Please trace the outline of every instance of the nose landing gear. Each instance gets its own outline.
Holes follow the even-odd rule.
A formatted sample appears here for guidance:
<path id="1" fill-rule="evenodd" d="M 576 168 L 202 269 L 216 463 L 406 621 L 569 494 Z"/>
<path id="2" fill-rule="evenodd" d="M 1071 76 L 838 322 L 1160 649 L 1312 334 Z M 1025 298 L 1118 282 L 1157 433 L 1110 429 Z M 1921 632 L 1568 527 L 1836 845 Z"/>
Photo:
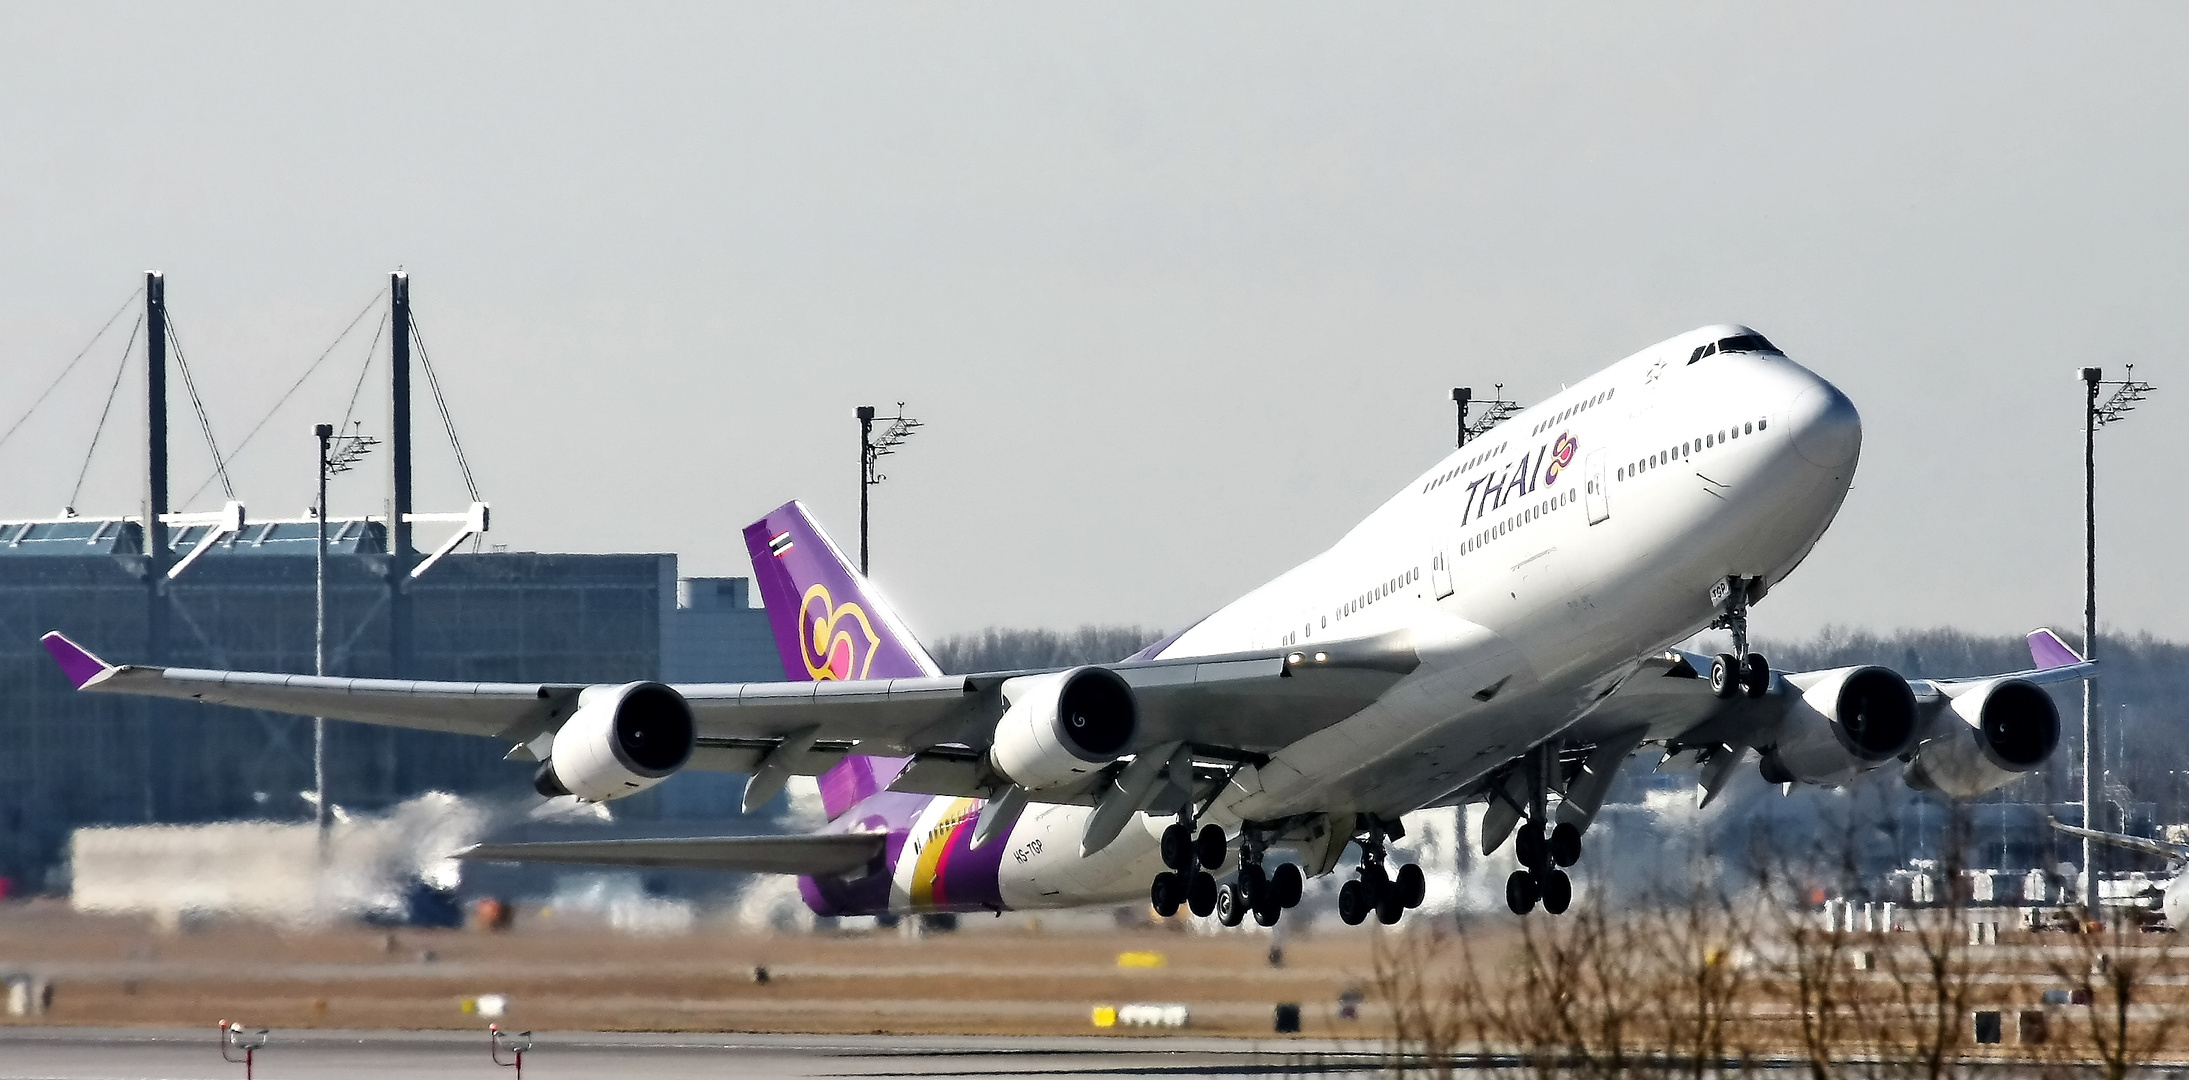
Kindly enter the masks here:
<path id="1" fill-rule="evenodd" d="M 1748 651 L 1747 620 L 1748 602 L 1762 580 L 1731 576 L 1712 586 L 1711 598 L 1721 611 L 1711 628 L 1731 630 L 1734 652 L 1719 654 L 1713 658 L 1709 675 L 1709 686 L 1717 697 L 1729 699 L 1743 693 L 1750 698 L 1760 698 L 1769 691 L 1771 669 L 1763 656 Z"/>

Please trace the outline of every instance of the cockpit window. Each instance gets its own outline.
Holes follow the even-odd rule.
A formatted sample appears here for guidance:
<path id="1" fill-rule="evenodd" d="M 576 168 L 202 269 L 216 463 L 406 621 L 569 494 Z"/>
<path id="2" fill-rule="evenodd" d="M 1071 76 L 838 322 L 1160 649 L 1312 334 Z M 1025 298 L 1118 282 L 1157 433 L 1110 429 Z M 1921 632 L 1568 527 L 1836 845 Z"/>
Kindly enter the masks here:
<path id="1" fill-rule="evenodd" d="M 1782 351 L 1778 349 L 1762 336 L 1755 334 L 1749 334 L 1723 339 L 1717 343 L 1716 348 L 1718 352 L 1751 352 L 1783 355 Z"/>
<path id="2" fill-rule="evenodd" d="M 1688 363 L 1692 364 L 1710 355 L 1723 352 L 1746 352 L 1784 355 L 1782 351 L 1775 347 L 1763 336 L 1756 334 L 1747 334 L 1725 338 L 1713 343 L 1697 347 L 1693 352 Z"/>

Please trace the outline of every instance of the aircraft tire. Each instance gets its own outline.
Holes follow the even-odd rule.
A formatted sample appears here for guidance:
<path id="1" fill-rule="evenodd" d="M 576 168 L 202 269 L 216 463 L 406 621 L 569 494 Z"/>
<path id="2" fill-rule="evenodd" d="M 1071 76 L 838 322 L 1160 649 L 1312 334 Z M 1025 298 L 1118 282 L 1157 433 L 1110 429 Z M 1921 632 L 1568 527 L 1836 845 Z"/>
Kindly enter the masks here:
<path id="1" fill-rule="evenodd" d="M 1371 905 L 1368 901 L 1367 889 L 1360 880 L 1349 880 L 1340 888 L 1338 900 L 1338 912 L 1342 922 L 1350 926 L 1356 926 L 1362 923 L 1368 914 Z"/>
<path id="2" fill-rule="evenodd" d="M 1556 915 L 1562 914 L 1569 908 L 1572 898 L 1572 888 L 1570 878 L 1563 870 L 1551 869 L 1544 874 L 1541 889 L 1541 897 L 1543 908 L 1547 914 Z"/>
<path id="3" fill-rule="evenodd" d="M 1538 823 L 1524 820 L 1515 836 L 1515 856 L 1523 866 L 1530 869 L 1537 869 L 1545 866 L 1547 862 L 1544 838 Z"/>
<path id="4" fill-rule="evenodd" d="M 1223 829 L 1219 825 L 1211 824 L 1203 827 L 1199 834 L 1196 851 L 1201 866 L 1209 870 L 1220 869 L 1224 864 L 1227 845 Z"/>
<path id="5" fill-rule="evenodd" d="M 1409 863 L 1401 868 L 1395 879 L 1394 888 L 1403 907 L 1409 909 L 1417 908 L 1424 900 L 1426 888 L 1425 875 L 1417 864 Z"/>
<path id="6" fill-rule="evenodd" d="M 1215 910 L 1218 898 L 1218 888 L 1212 875 L 1205 871 L 1200 871 L 1193 876 L 1187 895 L 1188 908 L 1196 917 L 1207 917 Z"/>
<path id="7" fill-rule="evenodd" d="M 1250 907 L 1261 907 L 1269 894 L 1269 884 L 1267 874 L 1261 866 L 1253 864 L 1245 864 L 1239 868 L 1236 878 L 1236 885 Z"/>
<path id="8" fill-rule="evenodd" d="M 1287 909 L 1297 906 L 1301 900 L 1304 883 L 1302 873 L 1297 865 L 1284 862 L 1273 873 L 1271 879 L 1272 897 L 1278 907 Z"/>
<path id="9" fill-rule="evenodd" d="M 1516 914 L 1523 915 L 1533 910 L 1539 897 L 1538 886 L 1532 874 L 1526 870 L 1516 870 L 1507 878 L 1506 895 L 1509 909 Z"/>
<path id="10" fill-rule="evenodd" d="M 1257 925 L 1265 928 L 1275 926 L 1282 915 L 1282 908 L 1272 904 L 1256 905 L 1252 910 L 1253 917 Z"/>
<path id="11" fill-rule="evenodd" d="M 1192 835 L 1181 820 L 1173 823 L 1164 830 L 1161 839 L 1162 862 L 1173 871 L 1185 872 L 1189 870 L 1192 853 Z"/>
<path id="12" fill-rule="evenodd" d="M 1235 885 L 1227 883 L 1219 887 L 1215 906 L 1216 916 L 1220 924 L 1226 927 L 1236 927 L 1242 922 L 1249 906 Z"/>
<path id="13" fill-rule="evenodd" d="M 1709 686 L 1715 696 L 1722 699 L 1733 698 L 1743 691 L 1744 672 L 1738 660 L 1730 654 L 1721 653 L 1712 658 L 1709 676 Z"/>
<path id="14" fill-rule="evenodd" d="M 1394 925 L 1399 922 L 1406 908 L 1396 887 L 1387 886 L 1381 890 L 1376 903 L 1376 913 L 1379 920 L 1383 925 Z"/>
<path id="15" fill-rule="evenodd" d="M 1549 851 L 1553 862 L 1560 867 L 1569 867 L 1575 864 L 1581 856 L 1581 833 L 1579 827 L 1570 822 L 1561 822 L 1555 827 L 1550 836 Z"/>
<path id="16" fill-rule="evenodd" d="M 1173 916 L 1179 908 L 1183 890 L 1179 886 L 1179 876 L 1169 872 L 1164 872 L 1156 875 L 1151 886 L 1151 905 L 1159 917 L 1169 918 Z"/>
<path id="17" fill-rule="evenodd" d="M 1749 698 L 1761 698 L 1769 691 L 1770 673 L 1768 662 L 1761 654 L 1751 653 L 1742 660 L 1741 673 L 1741 684 Z"/>

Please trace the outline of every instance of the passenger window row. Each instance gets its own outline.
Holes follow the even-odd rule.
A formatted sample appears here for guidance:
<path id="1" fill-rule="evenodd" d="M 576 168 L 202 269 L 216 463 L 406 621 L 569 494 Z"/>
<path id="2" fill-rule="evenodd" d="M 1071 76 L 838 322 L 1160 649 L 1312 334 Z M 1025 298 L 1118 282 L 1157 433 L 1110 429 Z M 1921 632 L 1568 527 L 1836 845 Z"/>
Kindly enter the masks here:
<path id="1" fill-rule="evenodd" d="M 1609 401 L 1615 393 L 1615 388 L 1603 391 L 1567 408 L 1537 424 L 1533 430 L 1533 435 L 1540 435 L 1557 425 L 1590 408 Z"/>
<path id="2" fill-rule="evenodd" d="M 1422 490 L 1425 493 L 1453 480 L 1503 453 L 1507 449 L 1508 443 L 1501 443 L 1496 446 L 1476 455 L 1465 462 L 1454 467 L 1425 484 Z"/>
<path id="3" fill-rule="evenodd" d="M 1365 609 L 1377 601 L 1398 594 L 1408 586 L 1418 581 L 1420 574 L 1419 567 L 1414 567 L 1404 571 L 1347 601 L 1336 608 L 1331 618 L 1342 619 Z M 1312 627 L 1303 628 L 1303 633 L 1287 635 L 1286 644 L 1296 643 L 1303 634 L 1311 633 Z"/>
<path id="4" fill-rule="evenodd" d="M 1581 491 L 1570 489 L 1523 509 L 1463 540 L 1457 552 L 1463 556 L 1479 549 L 1521 527 L 1544 518 L 1561 507 L 1573 504 L 1581 498 Z"/>
<path id="5" fill-rule="evenodd" d="M 1693 439 L 1620 468 L 1616 475 L 1619 480 L 1629 479 L 1651 469 L 1685 459 L 1696 453 L 1719 446 L 1744 436 L 1761 432 L 1767 429 L 1767 419 L 1756 419 Z"/>

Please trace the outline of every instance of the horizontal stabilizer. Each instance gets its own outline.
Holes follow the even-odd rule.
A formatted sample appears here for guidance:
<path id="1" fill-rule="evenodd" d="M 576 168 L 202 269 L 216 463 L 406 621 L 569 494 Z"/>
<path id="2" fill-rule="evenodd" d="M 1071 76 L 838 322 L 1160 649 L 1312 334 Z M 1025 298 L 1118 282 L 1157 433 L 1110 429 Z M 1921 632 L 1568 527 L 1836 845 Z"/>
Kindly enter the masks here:
<path id="1" fill-rule="evenodd" d="M 811 835 L 639 839 L 479 844 L 457 853 L 457 857 L 474 861 L 551 863 L 810 875 L 842 874 L 863 867 L 882 852 L 887 836 L 878 832 Z"/>

